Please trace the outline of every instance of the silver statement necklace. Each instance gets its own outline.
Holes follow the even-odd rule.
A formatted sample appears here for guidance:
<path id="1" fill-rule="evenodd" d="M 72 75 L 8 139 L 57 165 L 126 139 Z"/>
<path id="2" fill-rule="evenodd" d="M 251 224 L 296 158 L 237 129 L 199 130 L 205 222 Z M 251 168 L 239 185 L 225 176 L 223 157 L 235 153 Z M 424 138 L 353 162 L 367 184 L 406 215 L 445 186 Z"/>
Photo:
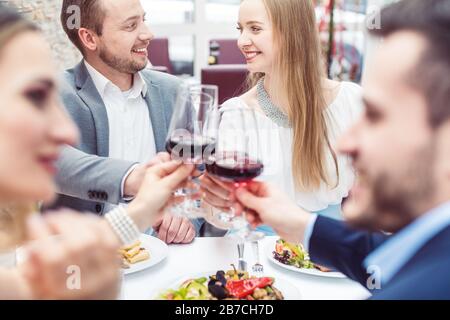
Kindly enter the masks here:
<path id="1" fill-rule="evenodd" d="M 264 77 L 258 81 L 257 86 L 257 98 L 258 102 L 266 116 L 278 125 L 287 128 L 291 128 L 290 122 L 287 115 L 282 112 L 276 105 L 274 105 L 264 87 Z"/>

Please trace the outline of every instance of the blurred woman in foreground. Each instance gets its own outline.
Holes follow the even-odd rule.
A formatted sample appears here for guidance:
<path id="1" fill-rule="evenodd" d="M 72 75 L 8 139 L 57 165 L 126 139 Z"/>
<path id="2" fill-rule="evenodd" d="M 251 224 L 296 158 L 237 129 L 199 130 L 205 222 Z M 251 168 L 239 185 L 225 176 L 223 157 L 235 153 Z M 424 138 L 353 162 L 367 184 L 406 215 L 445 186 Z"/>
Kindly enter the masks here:
<path id="1" fill-rule="evenodd" d="M 58 157 L 61 146 L 65 144 L 73 145 L 77 142 L 78 134 L 75 127 L 63 111 L 58 98 L 56 75 L 49 48 L 36 26 L 25 20 L 13 10 L 0 6 L 0 209 L 0 299 L 111 299 L 117 297 L 120 285 L 120 260 L 116 251 L 124 243 L 135 240 L 139 233 L 153 224 L 160 215 L 173 190 L 191 173 L 192 168 L 175 162 L 167 162 L 148 169 L 145 180 L 138 195 L 128 208 L 107 214 L 105 219 L 86 214 L 79 214 L 65 210 L 43 216 L 36 214 L 37 203 L 41 201 L 48 202 L 53 200 L 56 188 L 53 179 L 55 172 L 54 163 Z M 14 260 L 14 246 L 26 244 L 27 259 L 15 268 Z M 80 282 L 77 291 L 67 286 L 71 270 L 78 270 Z"/>

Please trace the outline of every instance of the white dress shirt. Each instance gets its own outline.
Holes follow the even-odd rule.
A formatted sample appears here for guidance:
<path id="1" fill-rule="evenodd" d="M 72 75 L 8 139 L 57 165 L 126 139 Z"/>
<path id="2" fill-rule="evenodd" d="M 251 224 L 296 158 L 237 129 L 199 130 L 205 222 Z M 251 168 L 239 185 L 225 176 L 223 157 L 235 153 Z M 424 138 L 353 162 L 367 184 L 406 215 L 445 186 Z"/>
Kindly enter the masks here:
<path id="1" fill-rule="evenodd" d="M 124 92 L 85 61 L 86 67 L 103 101 L 107 111 L 109 130 L 109 157 L 112 158 L 136 162 L 147 162 L 156 155 L 156 148 L 152 126 L 150 119 L 148 107 L 145 98 L 147 91 L 147 86 L 139 72 L 135 74 L 132 88 Z M 122 196 L 124 196 L 123 191 L 123 184 L 126 178 L 133 168 L 132 168 L 123 179 L 122 184 Z"/>

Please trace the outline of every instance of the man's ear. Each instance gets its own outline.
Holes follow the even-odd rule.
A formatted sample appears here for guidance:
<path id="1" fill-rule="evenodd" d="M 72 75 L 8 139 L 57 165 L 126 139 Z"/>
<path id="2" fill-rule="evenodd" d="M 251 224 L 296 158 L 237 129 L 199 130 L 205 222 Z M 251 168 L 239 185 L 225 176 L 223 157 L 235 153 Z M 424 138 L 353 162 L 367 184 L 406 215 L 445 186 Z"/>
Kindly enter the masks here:
<path id="1" fill-rule="evenodd" d="M 98 47 L 98 43 L 97 36 L 94 32 L 88 29 L 84 28 L 80 28 L 78 31 L 78 35 L 81 42 L 85 48 L 86 49 L 90 51 L 96 51 Z"/>

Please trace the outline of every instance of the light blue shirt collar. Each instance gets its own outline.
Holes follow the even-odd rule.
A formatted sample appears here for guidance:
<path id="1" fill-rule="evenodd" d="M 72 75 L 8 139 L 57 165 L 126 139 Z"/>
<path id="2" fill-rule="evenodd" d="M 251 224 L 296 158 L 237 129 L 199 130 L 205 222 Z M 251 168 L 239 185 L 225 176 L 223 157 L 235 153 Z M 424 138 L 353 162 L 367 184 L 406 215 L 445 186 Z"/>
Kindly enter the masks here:
<path id="1" fill-rule="evenodd" d="M 450 225 L 450 201 L 438 207 L 433 209 L 427 213 L 420 217 L 393 236 L 367 257 L 364 262 L 365 268 L 376 266 L 381 277 L 381 284 L 384 285 L 392 279 L 397 273 L 426 243 L 443 230 Z"/>

